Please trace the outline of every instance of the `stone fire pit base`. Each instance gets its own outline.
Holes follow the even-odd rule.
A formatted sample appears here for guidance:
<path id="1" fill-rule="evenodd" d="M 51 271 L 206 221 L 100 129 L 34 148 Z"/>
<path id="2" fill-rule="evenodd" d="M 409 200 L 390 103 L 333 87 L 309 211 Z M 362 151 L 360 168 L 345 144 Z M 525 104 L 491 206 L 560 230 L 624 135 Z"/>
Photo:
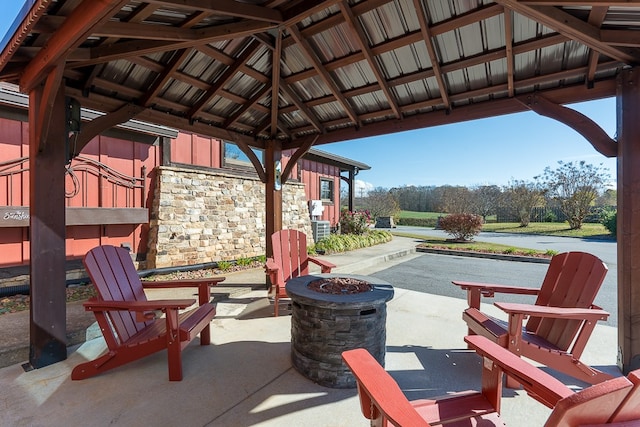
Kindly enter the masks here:
<path id="1" fill-rule="evenodd" d="M 293 366 L 304 376 L 321 385 L 333 388 L 353 388 L 357 385 L 351 372 L 341 359 L 341 352 L 356 348 L 365 348 L 384 366 L 386 346 L 386 302 L 393 297 L 393 287 L 388 283 L 374 277 L 334 274 L 321 274 L 310 276 L 304 276 L 289 281 L 285 287 L 292 301 L 291 333 L 292 347 L 291 353 Z M 332 277 L 349 278 L 371 283 L 371 290 L 363 292 L 338 294 L 317 292 L 306 286 L 320 278 Z"/>

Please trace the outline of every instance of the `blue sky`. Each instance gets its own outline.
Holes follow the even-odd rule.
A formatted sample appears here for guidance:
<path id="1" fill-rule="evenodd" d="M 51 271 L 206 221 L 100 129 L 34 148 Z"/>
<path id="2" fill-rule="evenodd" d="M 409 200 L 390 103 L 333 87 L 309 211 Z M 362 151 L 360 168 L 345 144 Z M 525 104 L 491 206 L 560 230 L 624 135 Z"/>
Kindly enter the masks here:
<path id="1" fill-rule="evenodd" d="M 600 165 L 609 170 L 611 178 L 615 179 L 616 159 L 609 159 L 596 152 L 586 140 L 572 129 L 560 123 L 532 112 L 528 112 L 383 136 L 322 145 L 318 149 L 362 162 L 371 166 L 371 170 L 361 171 L 357 178 L 359 187 L 364 189 L 380 187 L 388 188 L 409 185 L 462 185 L 469 186 L 491 184 L 502 186 L 514 179 L 529 180 L 543 172 L 545 167 L 556 168 L 558 161 L 574 162 L 583 160 L 591 164 Z M 570 105 L 599 124 L 609 136 L 615 136 L 616 129 L 615 108 L 615 98 Z M 24 2 L 15 0 L 4 0 L 3 12 L 0 16 L 0 35 L 6 33 Z"/>
<path id="2" fill-rule="evenodd" d="M 409 185 L 457 185 L 472 186 L 489 184 L 503 186 L 514 180 L 531 180 L 548 166 L 554 169 L 558 166 L 558 161 L 569 162 L 583 161 L 607 168 L 611 177 L 615 181 L 616 159 L 603 157 L 579 134 L 564 124 L 531 112 L 515 114 L 377 137 L 367 138 L 319 146 L 318 149 L 362 162 L 371 166 L 371 170 L 360 172 L 357 178 L 365 188 L 378 187 L 388 188 Z M 616 134 L 615 97 L 597 101 L 568 105 L 594 120 L 611 138 Z"/>

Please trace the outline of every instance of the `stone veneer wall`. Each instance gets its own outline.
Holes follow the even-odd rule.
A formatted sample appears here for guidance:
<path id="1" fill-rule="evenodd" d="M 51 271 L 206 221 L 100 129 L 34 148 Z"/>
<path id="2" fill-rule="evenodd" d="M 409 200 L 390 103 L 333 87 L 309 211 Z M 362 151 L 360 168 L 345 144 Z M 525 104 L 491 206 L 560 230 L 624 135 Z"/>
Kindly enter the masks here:
<path id="1" fill-rule="evenodd" d="M 149 242 L 146 268 L 158 268 L 191 265 L 265 255 L 265 185 L 257 178 L 243 177 L 218 171 L 204 171 L 174 167 L 158 167 L 156 187 L 150 214 Z M 283 187 L 283 228 L 299 229 L 306 233 L 311 245 L 313 241 L 308 205 L 303 184 L 287 182 Z"/>

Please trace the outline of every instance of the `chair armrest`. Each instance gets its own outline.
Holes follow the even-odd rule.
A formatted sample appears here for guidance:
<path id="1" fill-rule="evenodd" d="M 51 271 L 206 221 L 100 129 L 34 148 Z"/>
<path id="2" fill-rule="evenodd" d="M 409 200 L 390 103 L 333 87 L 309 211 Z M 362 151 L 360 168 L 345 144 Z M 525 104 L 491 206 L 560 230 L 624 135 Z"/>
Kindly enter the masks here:
<path id="1" fill-rule="evenodd" d="M 387 420 L 397 426 L 423 426 L 428 427 L 429 425 L 418 413 L 408 400 L 395 381 L 365 348 L 353 349 L 342 353 L 343 359 L 354 375 L 358 383 L 358 390 L 362 413 L 366 418 L 372 420 L 381 419 L 380 425 L 387 425 L 382 421 Z"/>
<path id="2" fill-rule="evenodd" d="M 532 397 L 542 403 L 549 408 L 553 408 L 559 400 L 575 393 L 564 384 L 552 376 L 532 365 L 515 354 L 484 337 L 479 335 L 473 335 L 464 337 L 465 342 L 483 358 L 483 377 L 485 374 L 484 370 L 492 371 L 496 366 L 511 377 L 515 378 Z"/>
<path id="3" fill-rule="evenodd" d="M 192 287 L 198 287 L 204 285 L 214 286 L 226 279 L 226 277 L 222 276 L 217 277 L 203 278 L 192 279 L 176 280 L 154 281 L 142 281 L 143 287 L 151 289 L 154 288 L 169 288 Z"/>
<path id="4" fill-rule="evenodd" d="M 541 306 L 528 304 L 514 303 L 496 302 L 494 305 L 509 314 L 520 314 L 529 315 L 537 317 L 546 317 L 566 319 L 585 320 L 606 320 L 610 314 L 604 310 L 596 308 L 570 308 Z"/>
<path id="5" fill-rule="evenodd" d="M 523 294 L 528 295 L 537 295 L 539 292 L 539 288 L 521 287 L 506 285 L 484 283 L 476 282 L 456 281 L 452 281 L 453 284 L 464 290 L 471 290 L 476 289 L 480 291 L 483 296 L 493 297 L 495 293 Z"/>
<path id="6" fill-rule="evenodd" d="M 280 268 L 278 264 L 276 263 L 275 262 L 273 258 L 267 258 L 265 266 L 265 271 L 268 273 L 277 272 Z"/>
<path id="7" fill-rule="evenodd" d="M 180 299 L 162 300 L 140 301 L 101 301 L 93 298 L 83 303 L 83 305 L 87 311 L 107 311 L 111 310 L 130 311 L 148 311 L 172 309 L 184 309 L 194 304 L 197 300 L 193 299 Z"/>
<path id="8" fill-rule="evenodd" d="M 480 309 L 480 303 L 481 297 L 494 297 L 495 293 L 523 294 L 526 295 L 536 295 L 540 292 L 538 288 L 523 287 L 475 282 L 457 281 L 451 281 L 454 285 L 458 286 L 462 289 L 467 291 L 467 301 L 470 308 Z"/>
<path id="9" fill-rule="evenodd" d="M 330 262 L 314 257 L 308 257 L 308 260 L 321 267 L 321 272 L 324 273 L 330 273 L 332 268 L 336 268 L 336 265 Z"/>
<path id="10" fill-rule="evenodd" d="M 91 311 L 98 312 L 114 310 L 125 311 L 131 311 L 136 313 L 136 320 L 139 322 L 151 321 L 158 317 L 157 312 L 163 312 L 167 314 L 167 323 L 174 316 L 169 314 L 186 308 L 194 304 L 196 300 L 192 299 L 153 300 L 149 301 L 103 301 L 96 298 L 92 298 L 83 304 L 86 311 Z"/>
<path id="11" fill-rule="evenodd" d="M 173 288 L 196 287 L 198 288 L 198 302 L 200 306 L 210 301 L 211 286 L 215 286 L 226 279 L 223 275 L 218 277 L 204 278 L 162 281 L 143 281 L 143 289 L 166 288 Z"/>

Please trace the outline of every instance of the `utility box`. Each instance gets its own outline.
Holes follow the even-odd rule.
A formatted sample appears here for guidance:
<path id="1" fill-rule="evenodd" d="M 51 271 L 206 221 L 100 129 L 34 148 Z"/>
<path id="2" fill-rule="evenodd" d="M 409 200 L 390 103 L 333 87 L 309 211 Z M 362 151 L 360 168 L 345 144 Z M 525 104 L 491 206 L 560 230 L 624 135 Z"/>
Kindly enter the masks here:
<path id="1" fill-rule="evenodd" d="M 321 200 L 310 200 L 309 203 L 309 209 L 310 215 L 312 220 L 321 217 L 324 211 L 324 207 Z"/>
<path id="2" fill-rule="evenodd" d="M 314 241 L 317 242 L 321 239 L 330 235 L 330 221 L 322 221 L 312 220 L 311 223 Z"/>

